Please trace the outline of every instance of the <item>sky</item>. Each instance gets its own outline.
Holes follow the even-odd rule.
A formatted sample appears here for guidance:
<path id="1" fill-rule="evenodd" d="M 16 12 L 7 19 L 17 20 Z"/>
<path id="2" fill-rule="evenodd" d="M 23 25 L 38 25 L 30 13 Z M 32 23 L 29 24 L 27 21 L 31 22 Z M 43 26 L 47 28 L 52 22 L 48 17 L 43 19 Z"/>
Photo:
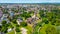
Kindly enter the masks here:
<path id="1" fill-rule="evenodd" d="M 0 0 L 0 3 L 60 3 L 60 0 Z"/>

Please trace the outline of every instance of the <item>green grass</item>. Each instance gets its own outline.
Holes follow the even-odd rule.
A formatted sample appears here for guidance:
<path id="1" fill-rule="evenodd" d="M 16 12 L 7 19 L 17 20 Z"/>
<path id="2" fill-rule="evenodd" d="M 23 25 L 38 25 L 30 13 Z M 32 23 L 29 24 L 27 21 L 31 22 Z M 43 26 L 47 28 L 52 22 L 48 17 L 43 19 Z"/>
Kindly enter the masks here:
<path id="1" fill-rule="evenodd" d="M 45 29 L 46 31 L 46 28 L 51 26 L 53 27 L 57 27 L 53 25 L 52 25 L 49 23 L 50 24 L 45 24 L 40 31 L 42 34 L 46 34 Z"/>
<path id="2" fill-rule="evenodd" d="M 31 26 L 27 26 L 26 29 L 28 30 L 27 33 L 27 34 L 31 34 L 33 29 Z"/>
<path id="3" fill-rule="evenodd" d="M 15 34 L 14 31 L 10 31 L 12 32 L 8 32 L 7 34 Z"/>

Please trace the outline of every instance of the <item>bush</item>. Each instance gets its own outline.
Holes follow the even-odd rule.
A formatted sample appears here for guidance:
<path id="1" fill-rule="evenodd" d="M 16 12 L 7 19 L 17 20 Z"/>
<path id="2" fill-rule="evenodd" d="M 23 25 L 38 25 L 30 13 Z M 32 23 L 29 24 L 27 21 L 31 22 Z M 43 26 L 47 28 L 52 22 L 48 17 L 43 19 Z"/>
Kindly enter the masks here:
<path id="1" fill-rule="evenodd" d="M 20 30 L 17 26 L 16 28 L 16 32 L 20 32 Z"/>

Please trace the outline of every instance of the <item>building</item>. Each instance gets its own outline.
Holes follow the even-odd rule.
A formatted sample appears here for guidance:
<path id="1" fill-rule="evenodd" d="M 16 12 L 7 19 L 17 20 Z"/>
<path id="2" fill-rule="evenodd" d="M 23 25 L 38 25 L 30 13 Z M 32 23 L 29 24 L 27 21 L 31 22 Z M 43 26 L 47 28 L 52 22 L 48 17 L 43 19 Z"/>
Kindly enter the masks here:
<path id="1" fill-rule="evenodd" d="M 12 28 L 10 28 L 7 30 L 8 32 L 12 31 Z"/>
<path id="2" fill-rule="evenodd" d="M 2 18 L 0 19 L 2 20 L 6 20 L 8 16 L 8 14 L 3 14 Z"/>
<path id="3" fill-rule="evenodd" d="M 6 34 L 4 32 L 0 32 L 0 34 Z"/>
<path id="4" fill-rule="evenodd" d="M 27 29 L 23 28 L 21 28 L 21 33 L 23 34 L 27 34 Z"/>
<path id="5" fill-rule="evenodd" d="M 11 17 L 14 16 L 14 12 L 13 11 L 9 11 L 9 13 Z"/>
<path id="6" fill-rule="evenodd" d="M 17 21 L 17 23 L 19 26 L 22 21 L 23 23 L 23 19 L 22 18 L 18 18 Z"/>
<path id="7" fill-rule="evenodd" d="M 7 21 L 8 24 L 10 22 L 7 17 L 8 17 L 8 14 L 3 14 L 2 18 L 1 19 L 1 23 L 3 20 Z"/>
<path id="8" fill-rule="evenodd" d="M 3 15 L 3 13 L 0 9 L 0 19 Z"/>
<path id="9" fill-rule="evenodd" d="M 30 24 L 32 23 L 32 18 L 27 18 L 27 23 L 31 23 Z"/>

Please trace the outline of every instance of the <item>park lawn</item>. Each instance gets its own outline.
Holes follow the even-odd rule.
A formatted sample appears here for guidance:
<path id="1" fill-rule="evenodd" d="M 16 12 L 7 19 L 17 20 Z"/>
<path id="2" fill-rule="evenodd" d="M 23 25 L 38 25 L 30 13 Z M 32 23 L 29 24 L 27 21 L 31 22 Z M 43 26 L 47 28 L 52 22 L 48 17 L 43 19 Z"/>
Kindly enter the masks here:
<path id="1" fill-rule="evenodd" d="M 47 25 L 46 23 L 42 28 L 41 30 L 40 28 L 40 32 L 43 34 L 46 34 L 45 29 L 46 31 Z"/>
<path id="2" fill-rule="evenodd" d="M 36 14 L 38 15 L 36 16 L 40 18 L 40 14 Z"/>
<path id="3" fill-rule="evenodd" d="M 46 24 L 40 29 L 40 33 L 45 34 L 47 33 L 45 31 L 48 26 L 52 26 L 56 27 L 57 26 L 52 25 L 49 23 L 50 24 Z"/>
<path id="4" fill-rule="evenodd" d="M 21 34 L 21 32 L 17 32 L 17 34 Z"/>
<path id="5" fill-rule="evenodd" d="M 35 21 L 38 23 L 40 23 L 42 21 L 39 19 Z"/>
<path id="6" fill-rule="evenodd" d="M 32 27 L 28 25 L 26 28 L 28 30 L 27 33 L 27 34 L 31 34 L 33 29 Z"/>
<path id="7" fill-rule="evenodd" d="M 24 21 L 25 21 L 25 17 L 22 17 Z"/>
<path id="8" fill-rule="evenodd" d="M 38 32 L 39 26 L 36 26 L 34 30 L 34 34 L 37 34 Z"/>
<path id="9" fill-rule="evenodd" d="M 32 14 L 34 13 L 30 14 L 32 16 L 35 14 Z"/>

